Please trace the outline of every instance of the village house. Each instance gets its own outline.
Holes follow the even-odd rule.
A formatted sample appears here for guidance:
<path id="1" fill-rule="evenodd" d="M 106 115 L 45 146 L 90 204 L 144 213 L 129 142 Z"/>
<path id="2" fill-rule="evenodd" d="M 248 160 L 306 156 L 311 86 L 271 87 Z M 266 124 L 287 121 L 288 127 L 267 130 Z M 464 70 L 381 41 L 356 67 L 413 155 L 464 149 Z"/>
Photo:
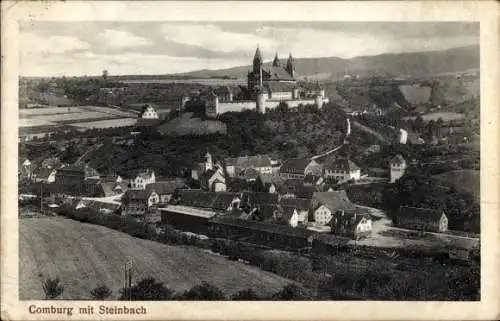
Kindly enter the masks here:
<path id="1" fill-rule="evenodd" d="M 361 170 L 355 163 L 348 159 L 340 158 L 341 159 L 336 159 L 329 163 L 324 166 L 324 176 L 327 178 L 333 178 L 339 181 L 358 180 L 361 178 Z"/>
<path id="2" fill-rule="evenodd" d="M 260 174 L 271 174 L 273 170 L 274 163 L 270 157 L 266 155 L 257 155 L 255 156 L 246 156 L 234 158 L 229 158 L 225 160 L 226 171 L 230 177 L 233 177 L 247 169 L 252 169 L 256 171 Z"/>
<path id="3" fill-rule="evenodd" d="M 355 210 L 353 211 L 340 211 L 332 216 L 331 220 L 329 223 L 332 233 L 337 235 L 351 238 L 356 239 L 367 237 L 372 234 L 372 221 L 369 215 L 360 214 Z"/>
<path id="4" fill-rule="evenodd" d="M 256 208 L 260 205 L 277 205 L 279 200 L 279 195 L 274 193 L 258 192 L 243 192 L 241 198 L 241 207 L 248 207 L 250 212 Z"/>
<path id="5" fill-rule="evenodd" d="M 159 196 L 154 191 L 150 191 L 139 189 L 129 189 L 122 198 L 122 215 L 127 216 L 142 216 L 148 213 L 155 208 L 155 207 L 159 202 Z"/>
<path id="6" fill-rule="evenodd" d="M 282 185 L 283 184 L 283 180 L 278 176 L 280 175 L 264 174 L 260 174 L 256 181 L 255 180 L 256 191 L 262 192 L 273 193 L 277 193 Z"/>
<path id="7" fill-rule="evenodd" d="M 67 185 L 80 185 L 84 183 L 86 177 L 84 168 L 80 166 L 65 166 L 67 167 L 62 167 L 57 170 L 55 176 L 55 180 L 58 184 Z"/>
<path id="8" fill-rule="evenodd" d="M 182 189 L 177 192 L 170 202 L 173 205 L 179 205 L 193 207 L 193 208 L 210 209 L 220 212 L 227 212 L 240 207 L 240 199 L 238 195 L 228 192 L 211 192 L 199 190 L 190 190 Z"/>
<path id="9" fill-rule="evenodd" d="M 220 167 L 216 165 L 212 168 L 202 173 L 199 177 L 199 182 L 202 189 L 207 191 L 216 192 L 224 192 L 227 190 L 226 179 Z"/>
<path id="10" fill-rule="evenodd" d="M 196 180 L 199 180 L 200 176 L 204 173 L 208 171 L 213 169 L 214 165 L 211 154 L 207 152 L 204 157 L 203 161 L 197 163 L 195 168 L 193 169 L 192 170 L 191 177 Z"/>
<path id="11" fill-rule="evenodd" d="M 307 199 L 290 197 L 282 197 L 279 201 L 279 205 L 285 207 L 293 207 L 297 210 L 298 216 L 298 220 L 297 218 L 298 223 L 305 225 L 308 222 L 309 218 L 309 214 L 311 207 L 311 199 Z"/>
<path id="12" fill-rule="evenodd" d="M 356 210 L 356 206 L 350 201 L 345 191 L 341 191 L 323 192 L 314 193 L 312 200 L 313 215 L 315 223 L 318 225 L 326 225 L 331 221 L 333 214 L 337 215 L 345 212 L 352 211 Z"/>
<path id="13" fill-rule="evenodd" d="M 282 164 L 279 170 L 280 177 L 284 179 L 303 179 L 305 176 L 310 174 L 315 175 L 321 175 L 322 171 L 322 166 L 315 161 L 308 159 L 298 158 L 296 159 L 291 159 L 287 160 L 284 164 Z"/>
<path id="14" fill-rule="evenodd" d="M 30 160 L 26 159 L 22 162 L 19 162 L 18 167 L 18 174 L 20 178 L 28 179 L 28 180 L 32 178 L 33 170 L 33 166 Z M 19 161 L 21 160 L 20 158 Z"/>
<path id="15" fill-rule="evenodd" d="M 401 206 L 398 213 L 397 217 L 394 223 L 399 227 L 408 229 L 425 231 L 434 232 L 443 232 L 447 230 L 448 226 L 448 221 L 447 217 L 443 211 L 425 208 L 421 208 L 405 206 Z"/>
<path id="16" fill-rule="evenodd" d="M 140 189 L 144 190 L 146 185 L 151 184 L 156 182 L 155 172 L 149 169 L 138 173 L 136 177 L 130 181 L 130 185 L 131 189 Z"/>
<path id="17" fill-rule="evenodd" d="M 407 167 L 407 166 L 406 162 L 402 155 L 398 154 L 390 160 L 390 183 L 394 183 L 403 176 Z"/>
<path id="18" fill-rule="evenodd" d="M 159 204 L 168 204 L 176 190 L 186 188 L 186 184 L 182 179 L 178 178 L 179 179 L 174 179 L 166 181 L 158 181 L 158 182 L 146 185 L 145 189 L 148 191 L 154 191 L 159 197 Z"/>
<path id="19" fill-rule="evenodd" d="M 34 182 L 53 183 L 55 182 L 56 178 L 56 174 L 57 170 L 55 169 L 41 167 L 32 175 L 32 179 Z"/>
<path id="20" fill-rule="evenodd" d="M 159 116 L 156 110 L 152 105 L 148 104 L 144 106 L 144 107 L 140 114 L 140 118 L 145 119 L 159 119 Z"/>

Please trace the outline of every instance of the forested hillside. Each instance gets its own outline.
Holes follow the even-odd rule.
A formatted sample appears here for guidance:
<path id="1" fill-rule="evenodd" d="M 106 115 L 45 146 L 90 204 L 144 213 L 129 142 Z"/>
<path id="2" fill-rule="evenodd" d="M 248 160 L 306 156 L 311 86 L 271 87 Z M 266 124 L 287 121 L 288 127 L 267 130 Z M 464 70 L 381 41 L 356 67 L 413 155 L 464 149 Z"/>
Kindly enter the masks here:
<path id="1" fill-rule="evenodd" d="M 115 172 L 126 177 L 132 175 L 136 170 L 148 167 L 156 169 L 160 176 L 188 175 L 196 162 L 200 161 L 206 151 L 210 151 L 216 159 L 221 160 L 227 157 L 260 154 L 271 154 L 279 158 L 312 156 L 316 154 L 330 150 L 342 143 L 346 124 L 344 116 L 340 110 L 333 106 L 328 106 L 321 110 L 313 107 L 302 107 L 299 112 L 292 112 L 284 109 L 271 113 L 260 115 L 254 111 L 247 111 L 240 113 L 229 113 L 222 115 L 219 119 L 227 125 L 227 135 L 220 135 L 216 134 L 196 136 L 191 135 L 175 137 L 165 136 L 153 131 L 134 137 L 134 145 L 117 145 L 109 143 L 90 156 L 90 164 L 102 173 Z"/>

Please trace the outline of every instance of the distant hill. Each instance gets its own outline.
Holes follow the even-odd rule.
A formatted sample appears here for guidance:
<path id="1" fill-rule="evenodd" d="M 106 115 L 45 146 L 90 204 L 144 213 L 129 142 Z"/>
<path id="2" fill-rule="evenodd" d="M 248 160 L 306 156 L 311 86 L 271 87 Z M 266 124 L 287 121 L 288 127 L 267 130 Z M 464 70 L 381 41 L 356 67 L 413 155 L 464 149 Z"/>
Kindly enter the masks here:
<path id="1" fill-rule="evenodd" d="M 373 75 L 409 75 L 417 77 L 457 72 L 479 68 L 479 46 L 467 46 L 438 51 L 433 51 L 375 55 L 377 56 L 362 56 L 349 59 L 344 59 L 335 57 L 317 58 L 299 58 L 295 60 L 297 74 L 301 77 L 332 79 L 341 78 L 347 71 L 351 74 L 358 74 L 363 77 Z M 216 70 L 199 70 L 186 73 L 176 74 L 177 77 L 192 77 L 196 78 L 217 77 L 245 78 L 250 68 L 250 65 Z M 264 66 L 269 66 L 272 62 L 266 62 Z"/>

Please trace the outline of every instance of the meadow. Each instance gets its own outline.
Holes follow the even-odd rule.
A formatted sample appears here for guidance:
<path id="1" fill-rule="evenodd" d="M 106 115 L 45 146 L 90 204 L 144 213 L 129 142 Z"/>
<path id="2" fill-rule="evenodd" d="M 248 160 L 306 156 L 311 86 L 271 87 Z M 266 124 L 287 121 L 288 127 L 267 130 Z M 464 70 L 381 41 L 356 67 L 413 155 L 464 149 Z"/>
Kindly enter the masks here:
<path id="1" fill-rule="evenodd" d="M 136 238 L 123 233 L 100 226 L 83 223 L 59 217 L 46 218 L 28 218 L 19 220 L 20 230 L 20 269 L 19 300 L 35 300 L 44 298 L 42 283 L 48 277 L 59 277 L 64 287 L 63 299 L 90 299 L 90 291 L 98 284 L 106 284 L 113 292 L 112 298 L 116 298 L 123 285 L 123 265 L 131 258 L 133 262 L 133 283 L 145 277 L 152 277 L 176 291 L 186 290 L 204 281 L 210 282 L 229 295 L 245 289 L 251 288 L 260 294 L 273 294 L 291 281 L 271 273 L 210 253 L 198 248 L 183 246 L 172 246 Z"/>

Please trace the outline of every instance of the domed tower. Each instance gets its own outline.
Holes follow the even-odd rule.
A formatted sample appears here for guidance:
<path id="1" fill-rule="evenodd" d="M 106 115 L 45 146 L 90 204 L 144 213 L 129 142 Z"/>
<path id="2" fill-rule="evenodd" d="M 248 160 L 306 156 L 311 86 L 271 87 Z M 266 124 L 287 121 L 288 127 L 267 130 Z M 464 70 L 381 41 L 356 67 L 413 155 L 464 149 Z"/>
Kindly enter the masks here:
<path id="1" fill-rule="evenodd" d="M 273 67 L 280 67 L 280 62 L 278 57 L 278 53 L 277 52 L 273 61 Z"/>
<path id="2" fill-rule="evenodd" d="M 286 67 L 285 69 L 292 78 L 295 78 L 295 71 L 294 60 L 291 53 L 290 52 L 287 62 Z"/>

